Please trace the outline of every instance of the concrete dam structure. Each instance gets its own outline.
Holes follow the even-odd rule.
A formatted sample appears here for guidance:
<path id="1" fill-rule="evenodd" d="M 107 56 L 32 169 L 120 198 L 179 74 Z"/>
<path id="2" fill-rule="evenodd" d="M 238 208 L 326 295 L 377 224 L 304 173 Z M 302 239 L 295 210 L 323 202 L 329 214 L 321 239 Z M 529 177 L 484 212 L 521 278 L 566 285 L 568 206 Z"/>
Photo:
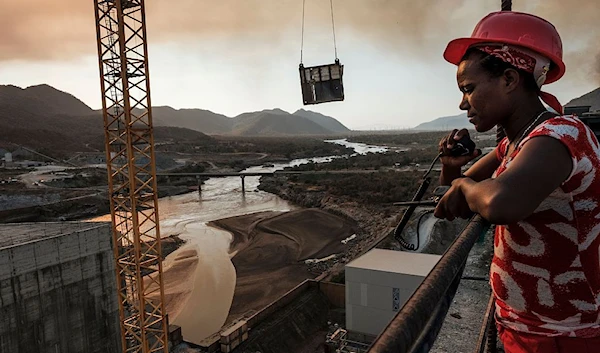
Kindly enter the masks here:
<path id="1" fill-rule="evenodd" d="M 113 256 L 111 228 L 109 223 L 63 222 L 57 223 L 0 224 L 0 352 L 36 353 L 40 352 L 65 353 L 95 352 L 110 353 L 120 352 L 119 312 L 117 298 L 115 270 Z"/>

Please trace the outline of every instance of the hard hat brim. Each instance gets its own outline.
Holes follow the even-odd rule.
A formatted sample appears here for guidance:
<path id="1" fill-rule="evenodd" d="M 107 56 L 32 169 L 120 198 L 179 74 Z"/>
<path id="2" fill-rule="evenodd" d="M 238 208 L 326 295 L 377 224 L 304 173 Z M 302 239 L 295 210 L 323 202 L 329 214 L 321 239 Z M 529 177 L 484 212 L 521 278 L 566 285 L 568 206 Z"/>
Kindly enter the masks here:
<path id="1" fill-rule="evenodd" d="M 486 43 L 499 43 L 524 47 L 539 53 L 551 60 L 554 65 L 552 67 L 548 73 L 545 85 L 556 81 L 562 77 L 566 70 L 565 65 L 561 59 L 550 53 L 542 51 L 538 48 L 536 48 L 522 42 L 505 39 L 481 38 L 459 38 L 449 42 L 444 52 L 443 56 L 445 60 L 452 64 L 457 65 L 459 64 L 469 48 L 477 44 Z"/>

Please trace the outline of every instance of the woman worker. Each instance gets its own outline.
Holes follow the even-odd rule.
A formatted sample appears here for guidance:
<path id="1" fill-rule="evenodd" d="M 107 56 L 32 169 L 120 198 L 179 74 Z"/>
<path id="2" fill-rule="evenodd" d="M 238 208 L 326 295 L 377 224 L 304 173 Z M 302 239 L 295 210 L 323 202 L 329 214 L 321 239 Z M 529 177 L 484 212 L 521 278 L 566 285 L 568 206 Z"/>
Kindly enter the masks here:
<path id="1" fill-rule="evenodd" d="M 478 23 L 471 37 L 452 40 L 447 47 L 443 56 L 447 61 L 458 66 L 457 83 L 463 94 L 460 109 L 468 113 L 469 120 L 479 132 L 489 131 L 499 124 L 507 134 L 493 152 L 481 158 L 462 175 L 461 167 L 481 153 L 463 157 L 442 157 L 441 185 L 452 185 L 436 207 L 435 216 L 451 220 L 457 217 L 466 218 L 475 212 L 496 225 L 493 259 L 490 272 L 490 281 L 496 301 L 496 321 L 500 337 L 507 353 L 535 352 L 585 353 L 600 352 L 600 149 L 598 141 L 590 129 L 574 116 L 562 116 L 562 107 L 554 96 L 541 91 L 541 85 L 557 81 L 565 73 L 561 39 L 554 26 L 543 19 L 529 14 L 513 12 L 496 12 L 488 15 Z M 440 141 L 440 152 L 448 152 L 456 141 L 469 132 L 456 130 Z M 548 111 L 539 98 L 559 113 Z"/>

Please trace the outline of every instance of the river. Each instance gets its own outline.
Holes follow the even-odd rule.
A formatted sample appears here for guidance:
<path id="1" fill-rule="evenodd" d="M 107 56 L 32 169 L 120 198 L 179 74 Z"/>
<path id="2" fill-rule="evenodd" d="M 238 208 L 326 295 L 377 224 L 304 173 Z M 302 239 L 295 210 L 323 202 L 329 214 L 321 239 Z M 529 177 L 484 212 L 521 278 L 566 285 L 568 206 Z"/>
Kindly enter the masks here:
<path id="1" fill-rule="evenodd" d="M 228 253 L 232 237 L 230 233 L 206 225 L 209 221 L 263 211 L 288 211 L 296 208 L 278 196 L 258 190 L 259 177 L 245 177 L 246 194 L 241 192 L 241 181 L 239 177 L 209 178 L 202 186 L 201 196 L 196 192 L 175 196 L 161 198 L 158 204 L 161 235 L 164 237 L 175 234 L 186 241 L 185 245 L 169 255 L 164 262 L 164 270 L 165 292 L 177 298 L 178 302 L 170 314 L 170 323 L 181 326 L 186 340 L 197 344 L 204 338 L 218 331 L 226 321 L 233 298 L 236 280 L 236 271 L 230 259 L 234 254 Z M 242 172 L 269 172 L 308 163 L 325 163 L 344 156 L 331 156 L 294 160 L 288 163 L 279 163 L 269 167 L 260 166 L 248 168 Z M 388 147 L 372 146 L 360 143 L 352 143 L 344 139 L 326 141 L 353 148 L 356 154 L 386 152 Z M 169 270 L 187 268 L 183 271 L 171 271 L 177 274 L 172 279 Z M 100 217 L 95 220 L 108 219 Z"/>

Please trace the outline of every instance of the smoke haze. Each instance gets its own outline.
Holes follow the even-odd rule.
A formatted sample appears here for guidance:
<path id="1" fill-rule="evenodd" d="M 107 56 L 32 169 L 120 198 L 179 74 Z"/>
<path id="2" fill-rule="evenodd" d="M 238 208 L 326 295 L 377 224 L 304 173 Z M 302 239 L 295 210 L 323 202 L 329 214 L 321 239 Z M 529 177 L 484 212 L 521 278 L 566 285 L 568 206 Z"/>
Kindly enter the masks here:
<path id="1" fill-rule="evenodd" d="M 334 10 L 338 39 L 351 35 L 357 47 L 367 44 L 397 56 L 410 55 L 417 58 L 433 55 L 438 61 L 446 42 L 456 36 L 468 36 L 479 19 L 489 12 L 500 9 L 500 0 L 334 0 Z M 166 42 L 241 39 L 257 40 L 277 47 L 295 34 L 299 45 L 302 16 L 302 0 L 146 0 L 148 30 L 151 44 Z M 0 4 L 0 61 L 13 61 L 67 60 L 96 53 L 93 0 L 61 0 L 48 5 L 48 0 L 3 0 Z M 597 44 L 600 40 L 600 27 L 598 23 L 600 4 L 595 0 L 562 0 L 528 1 L 513 1 L 513 9 L 534 13 L 547 19 L 555 25 L 562 37 L 565 49 L 565 59 L 571 79 L 584 79 L 594 75 L 600 83 L 600 55 Z M 306 34 L 314 35 L 316 29 L 324 36 L 331 36 L 331 19 L 329 0 L 306 0 Z"/>

